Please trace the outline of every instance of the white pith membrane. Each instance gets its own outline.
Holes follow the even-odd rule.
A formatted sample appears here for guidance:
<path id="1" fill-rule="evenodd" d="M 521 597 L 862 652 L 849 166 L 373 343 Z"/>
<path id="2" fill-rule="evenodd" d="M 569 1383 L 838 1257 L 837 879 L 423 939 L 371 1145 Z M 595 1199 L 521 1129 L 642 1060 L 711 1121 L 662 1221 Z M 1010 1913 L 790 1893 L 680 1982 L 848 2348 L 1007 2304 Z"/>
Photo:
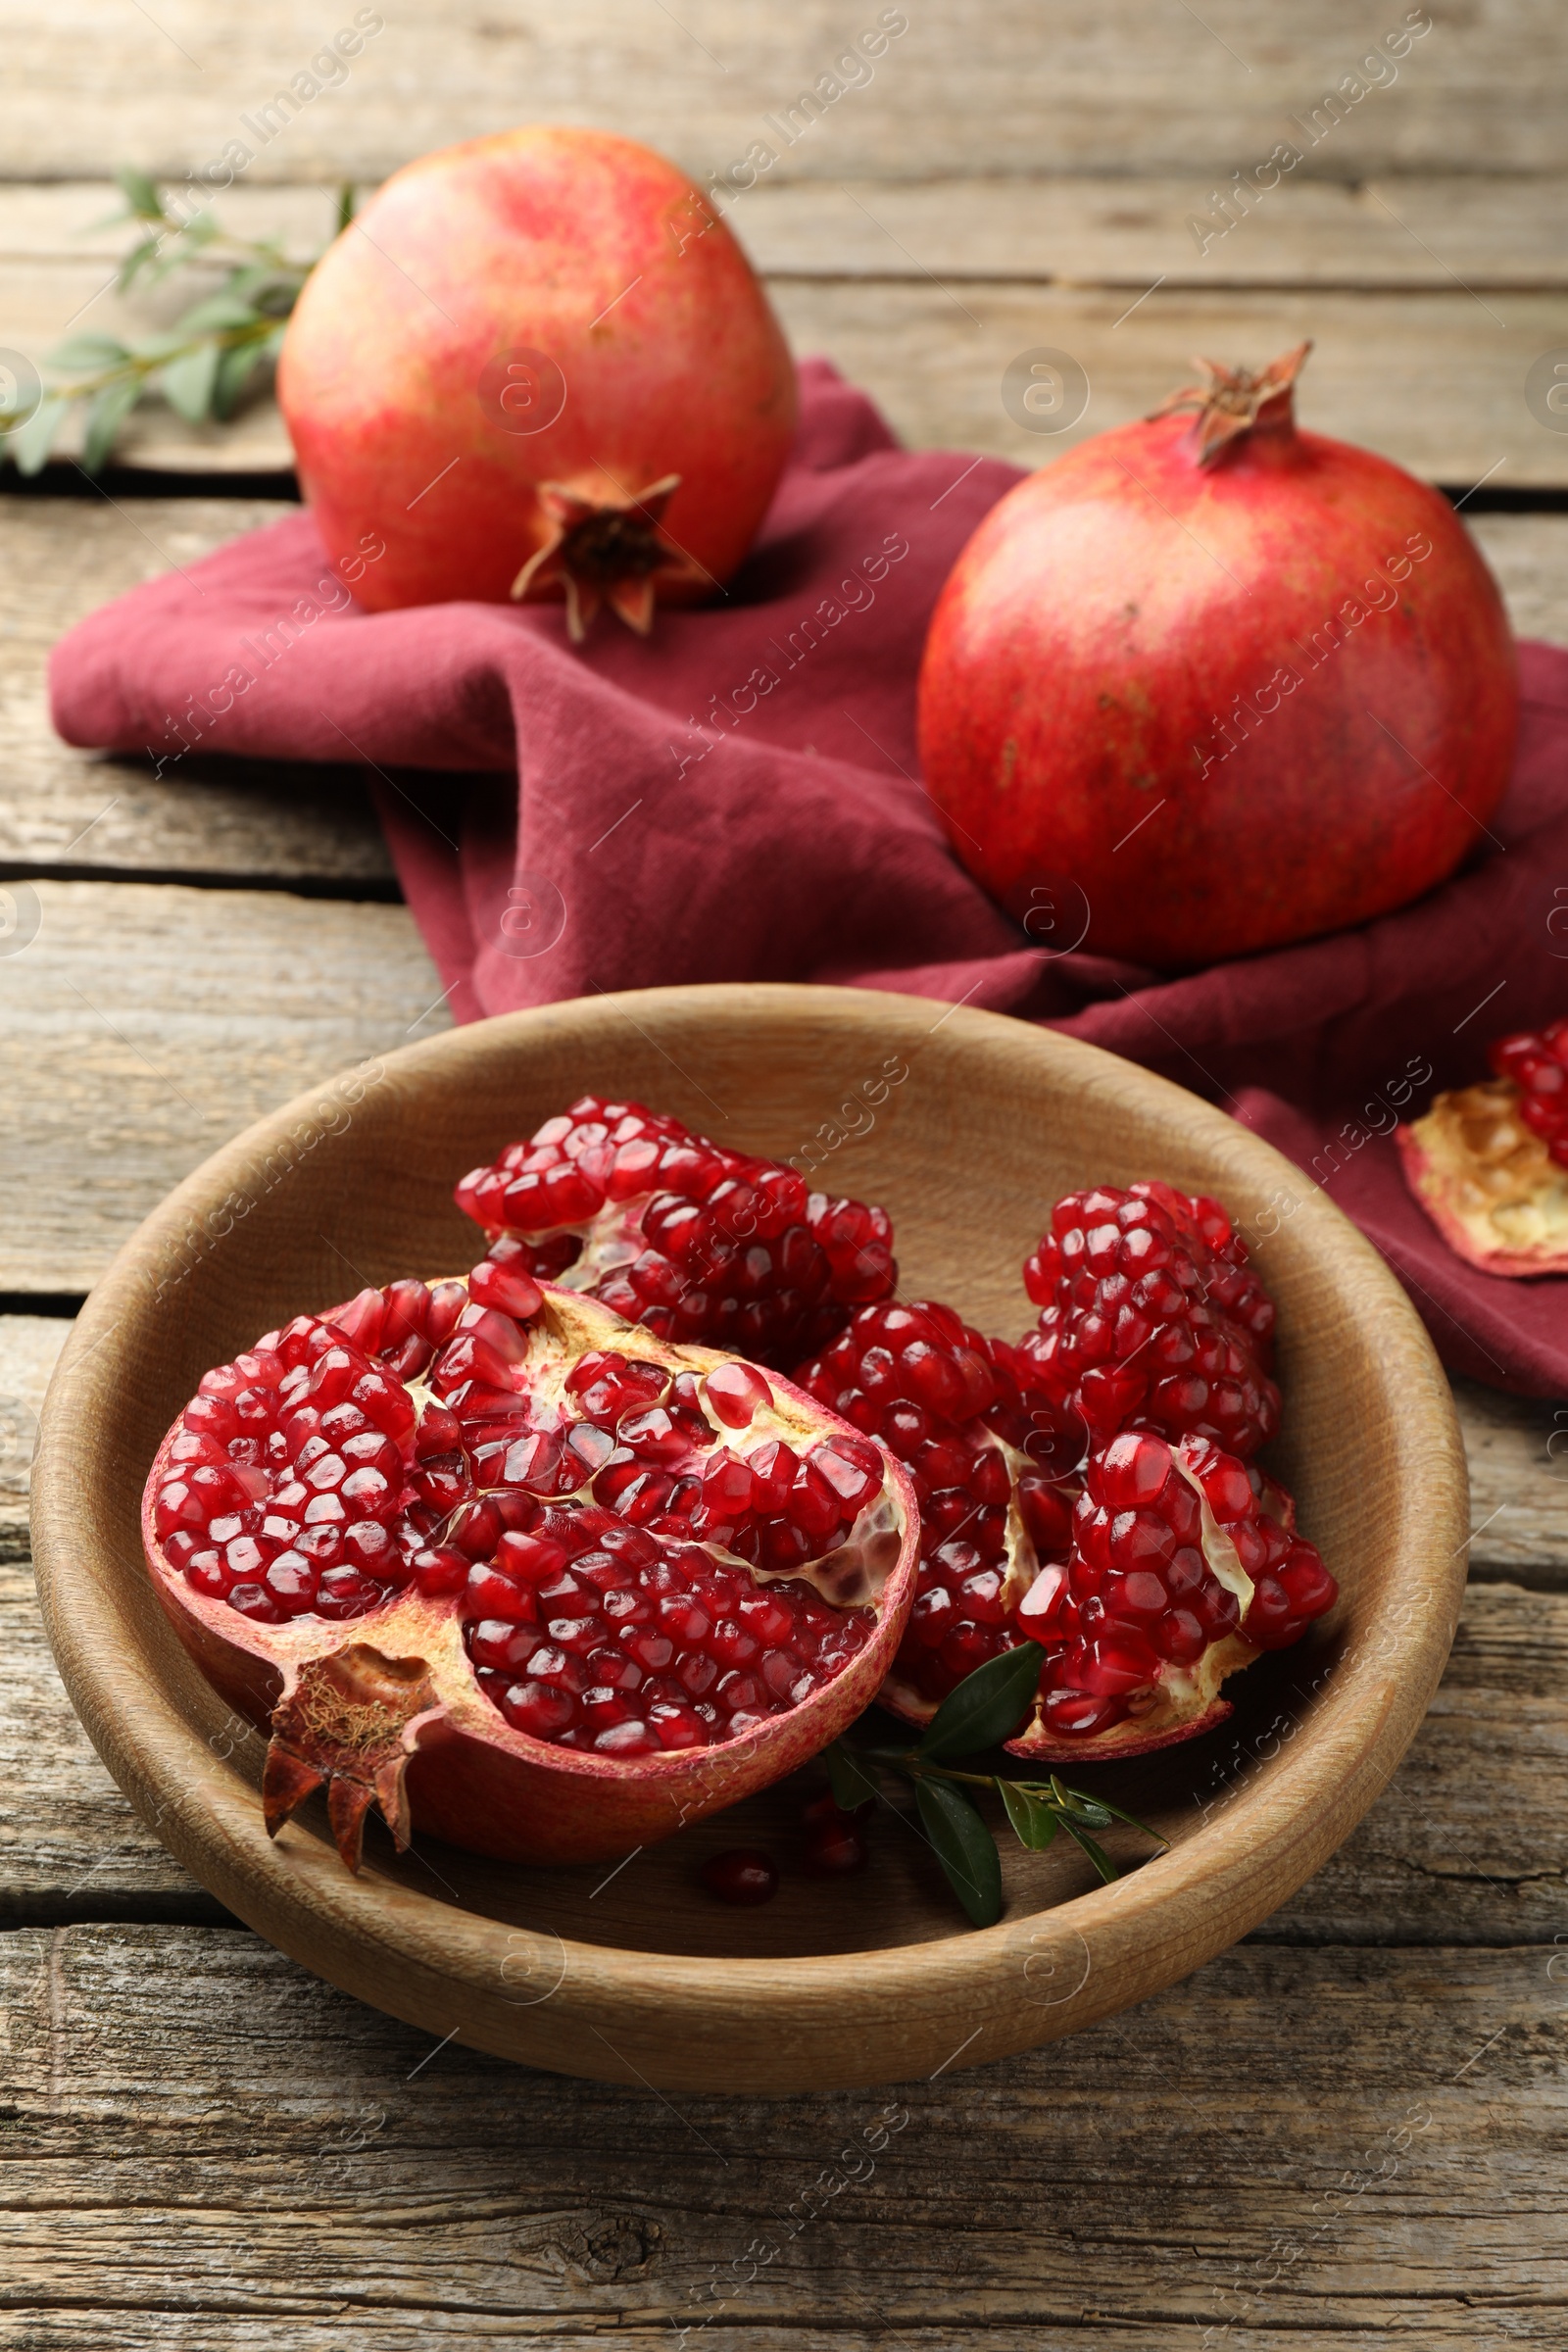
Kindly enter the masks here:
<path id="1" fill-rule="evenodd" d="M 1520 1275 L 1568 1271 L 1568 1169 L 1552 1158 L 1544 1141 L 1531 1131 L 1517 1114 L 1522 1092 L 1512 1079 L 1500 1078 L 1439 1094 L 1427 1114 L 1397 1132 L 1410 1187 L 1451 1248 L 1492 1273 Z"/>
<path id="2" fill-rule="evenodd" d="M 860 1682 L 881 1647 L 885 1588 L 907 1544 L 911 1557 L 904 1593 L 912 1593 L 912 1513 L 897 1488 L 903 1474 L 882 1447 L 883 1488 L 857 1515 L 847 1538 L 815 1559 L 778 1570 L 765 1569 L 699 1537 L 651 1539 L 699 1550 L 762 1589 L 787 1580 L 809 1585 L 828 1607 L 876 1612 L 871 1639 L 800 1702 L 708 1743 L 624 1755 L 565 1747 L 512 1728 L 479 1683 L 466 1647 L 460 1592 L 425 1593 L 414 1583 L 349 1620 L 305 1613 L 280 1622 L 258 1622 L 191 1587 L 151 1531 L 156 1491 L 172 1474 L 166 1451 L 184 1424 L 182 1413 L 161 1446 L 146 1493 L 148 1553 L 161 1593 L 205 1670 L 214 1674 L 213 1643 L 190 1643 L 186 1621 L 193 1621 L 218 1642 L 279 1670 L 284 1688 L 273 1709 L 264 1797 L 270 1834 L 323 1780 L 340 1855 L 357 1869 L 366 1811 L 378 1803 L 401 1850 L 411 1832 L 403 1776 L 423 1732 L 438 1723 L 599 1776 L 673 1780 L 809 1713 L 842 1685 Z M 564 1385 L 572 1367 L 593 1350 L 701 1376 L 744 1360 L 726 1351 L 668 1342 L 591 1298 L 554 1299 L 547 1282 L 541 1308 L 530 1318 L 510 1317 L 527 1334 L 527 1353 L 509 1367 L 514 1390 L 531 1397 L 525 1445 L 539 1435 L 540 1416 L 559 1415 L 564 1428 L 588 1421 Z M 772 1399 L 738 1430 L 713 1413 L 700 1389 L 697 1408 L 718 1444 L 743 1460 L 776 1438 L 804 1460 L 809 1448 L 839 1435 L 875 1446 L 772 1372 L 763 1372 Z M 475 1473 L 472 1500 L 460 1501 L 421 1541 L 439 1547 L 461 1517 L 491 1494 L 529 1490 L 478 1484 L 472 1423 L 465 1431 L 464 1451 Z M 425 1378 L 393 1376 L 422 1421 L 433 1406 L 454 1410 Z M 715 1777 L 684 1803 L 669 1828 L 732 1799 Z M 871 1695 L 883 1667 L 875 1664 L 863 1692 L 807 1744 L 807 1754 L 835 1735 Z M 573 1493 L 529 1495 L 542 1508 L 589 1503 L 599 1464 Z M 345 1338 L 344 1344 L 379 1370 L 377 1356 Z M 336 1333 L 328 1312 L 313 1318 Z M 428 1369 L 438 1369 L 444 1341 Z"/>
<path id="3" fill-rule="evenodd" d="M 1106 1756 L 1119 1745 L 1144 1747 L 1161 1735 L 1198 1722 L 1216 1706 L 1224 1680 L 1253 1662 L 1262 1653 L 1237 1631 L 1213 1642 L 1190 1664 L 1164 1660 L 1158 1680 L 1128 1695 L 1126 1718 L 1078 1741 L 1048 1729 L 1043 1722 L 1043 1695 L 1037 1692 L 1026 1728 L 1005 1743 L 1009 1751 L 1027 1755 L 1045 1745 L 1054 1756 L 1082 1755 L 1087 1761 Z M 1200 1545 L 1209 1573 L 1235 1598 L 1244 1621 L 1256 1588 L 1242 1564 L 1233 1540 L 1216 1518 L 1201 1485 L 1174 1446 L 1166 1445 L 1172 1465 L 1196 1493 L 1200 1507 Z M 1049 1564 L 1019 1604 L 1020 1619 L 1045 1616 L 1068 1576 L 1068 1565 Z M 1294 1504 L 1265 1473 L 1258 1472 L 1262 1509 L 1287 1529 L 1294 1525 Z"/>

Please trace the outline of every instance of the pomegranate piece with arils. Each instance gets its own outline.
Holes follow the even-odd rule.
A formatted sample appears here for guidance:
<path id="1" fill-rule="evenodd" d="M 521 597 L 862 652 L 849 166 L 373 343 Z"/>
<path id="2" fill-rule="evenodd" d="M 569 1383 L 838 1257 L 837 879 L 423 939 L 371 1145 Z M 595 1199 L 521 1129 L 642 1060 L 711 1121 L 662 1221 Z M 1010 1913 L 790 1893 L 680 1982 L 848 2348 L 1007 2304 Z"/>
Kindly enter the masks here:
<path id="1" fill-rule="evenodd" d="M 144 1540 L 158 1591 L 194 1656 L 229 1701 L 273 1728 L 263 1791 L 270 1830 L 323 1782 L 340 1852 L 357 1867 L 365 1814 L 375 1801 L 404 1844 L 413 1814 L 435 1836 L 508 1860 L 594 1859 L 648 1842 L 776 1779 L 827 1743 L 872 1696 L 896 1647 L 913 1592 L 917 1510 L 906 1473 L 880 1446 L 776 1374 L 630 1326 L 604 1305 L 507 1267 L 461 1282 L 400 1282 L 317 1317 L 302 1316 L 206 1376 L 160 1449 L 146 1492 Z"/>
<path id="2" fill-rule="evenodd" d="M 586 1097 L 459 1183 L 457 1203 L 486 1230 L 492 1263 L 596 1296 L 623 1316 L 667 1338 L 731 1348 L 763 1363 L 786 1365 L 840 1331 L 856 1305 L 890 1296 L 897 1279 L 890 1221 L 883 1209 L 813 1192 L 790 1166 L 731 1152 L 640 1105 Z"/>
<path id="3" fill-rule="evenodd" d="M 880 1702 L 911 1721 L 923 1721 L 967 1673 L 1021 1640 L 1014 1614 L 1044 1559 L 1066 1558 L 1083 1428 L 1046 1395 L 1019 1351 L 971 1330 L 950 1306 L 921 1301 L 864 1306 L 833 1346 L 794 1375 L 802 1387 L 866 1435 L 878 1439 L 908 1467 L 920 1508 L 920 1565 L 915 1607 Z"/>
<path id="4" fill-rule="evenodd" d="M 1494 1042 L 1488 1057 L 1496 1076 L 1512 1080 L 1520 1091 L 1518 1114 L 1525 1126 L 1544 1144 L 1552 1159 L 1568 1167 L 1568 1018 L 1555 1020 L 1540 1033 L 1515 1033 Z"/>
<path id="5" fill-rule="evenodd" d="M 1558 1019 L 1539 1033 L 1518 1033 L 1496 1040 L 1489 1051 L 1494 1078 L 1461 1089 L 1439 1093 L 1426 1114 L 1396 1131 L 1408 1186 L 1452 1250 L 1496 1277 L 1526 1278 L 1568 1272 L 1568 1019 Z"/>
<path id="6" fill-rule="evenodd" d="M 1275 1312 L 1224 1209 L 1212 1199 L 1190 1199 L 1162 1183 L 1148 1181 L 1124 1191 L 1104 1186 L 1068 1196 L 1054 1205 L 1050 1228 L 1023 1270 L 1030 1298 L 1040 1307 L 1039 1328 L 1021 1343 L 1037 1382 L 1057 1405 L 1075 1410 L 1097 1440 L 1126 1428 L 1147 1428 L 1169 1438 L 1203 1437 L 1249 1458 L 1277 1432 L 1280 1393 L 1270 1378 Z"/>
<path id="7" fill-rule="evenodd" d="M 1191 1738 L 1223 1720 L 1232 1710 L 1219 1691 L 1223 1680 L 1265 1650 L 1286 1647 L 1333 1604 L 1338 1588 L 1315 1548 L 1296 1532 L 1291 1498 L 1261 1472 L 1203 1439 L 1187 1437 L 1175 1446 L 1152 1434 L 1124 1433 L 1089 1456 L 1066 1562 L 1045 1566 L 1020 1606 L 1017 1624 L 1045 1647 L 1040 1685 L 1028 1728 L 1007 1745 L 1018 1754 L 1066 1762 L 1136 1753 Z"/>

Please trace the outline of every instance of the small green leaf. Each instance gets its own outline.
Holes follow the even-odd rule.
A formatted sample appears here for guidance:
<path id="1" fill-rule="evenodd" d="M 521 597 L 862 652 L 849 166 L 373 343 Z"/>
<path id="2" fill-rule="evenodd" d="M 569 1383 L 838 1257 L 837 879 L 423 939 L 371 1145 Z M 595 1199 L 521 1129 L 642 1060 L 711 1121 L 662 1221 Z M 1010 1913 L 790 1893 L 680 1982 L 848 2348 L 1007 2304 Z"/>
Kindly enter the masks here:
<path id="1" fill-rule="evenodd" d="M 114 176 L 133 214 L 140 219 L 161 220 L 164 217 L 163 203 L 156 185 L 146 173 L 132 167 L 122 167 L 115 172 Z"/>
<path id="2" fill-rule="evenodd" d="M 1044 1850 L 1050 1846 L 1058 1829 L 1057 1816 L 1049 1805 L 1023 1785 L 1004 1777 L 1000 1777 L 998 1784 L 1008 1818 L 1022 1844 L 1032 1850 Z"/>
<path id="3" fill-rule="evenodd" d="M 27 421 L 0 440 L 0 450 L 11 457 L 21 474 L 27 476 L 37 474 L 48 460 L 59 424 L 69 404 L 62 395 L 47 393 Z"/>
<path id="4" fill-rule="evenodd" d="M 827 1769 L 835 1801 L 845 1812 L 854 1812 L 859 1805 L 878 1799 L 880 1791 L 876 1782 L 868 1776 L 858 1756 L 842 1740 L 836 1740 L 823 1752 L 822 1760 Z"/>
<path id="5" fill-rule="evenodd" d="M 1004 1740 L 1020 1723 L 1037 1687 L 1044 1657 L 1037 1644 L 1027 1641 L 1015 1648 L 1004 1652 L 975 1669 L 943 1700 L 920 1743 L 918 1753 L 923 1760 L 934 1761 L 973 1753 Z"/>
<path id="6" fill-rule="evenodd" d="M 117 283 L 121 291 L 128 290 L 141 272 L 152 265 L 159 255 L 164 239 L 161 231 L 155 231 L 144 237 L 131 247 L 122 259 L 119 266 Z"/>
<path id="7" fill-rule="evenodd" d="M 337 188 L 335 226 L 337 234 L 341 234 L 353 221 L 357 207 L 357 192 L 353 183 L 343 182 Z"/>
<path id="8" fill-rule="evenodd" d="M 82 463 L 84 470 L 90 474 L 100 470 L 110 454 L 122 422 L 143 394 L 145 379 L 137 375 L 114 379 L 94 396 L 88 409 Z"/>
<path id="9" fill-rule="evenodd" d="M 223 289 L 194 305 L 180 316 L 175 324 L 187 334 L 231 330 L 252 326 L 259 322 L 259 315 L 253 305 Z"/>
<path id="10" fill-rule="evenodd" d="M 1094 1838 L 1067 1814 L 1060 1815 L 1062 1826 L 1081 1847 L 1091 1861 L 1102 1881 L 1107 1884 L 1114 1882 L 1118 1876 L 1115 1866 Z"/>
<path id="11" fill-rule="evenodd" d="M 170 405 L 188 422 L 198 425 L 208 417 L 213 405 L 221 351 L 216 340 L 205 340 L 170 363 L 161 372 L 161 387 Z"/>
<path id="12" fill-rule="evenodd" d="M 247 382 L 260 366 L 270 356 L 266 341 L 257 341 L 236 345 L 223 350 L 220 359 L 213 402 L 213 413 L 220 420 L 226 420 L 232 416 Z"/>
<path id="13" fill-rule="evenodd" d="M 121 365 L 127 356 L 126 347 L 117 339 L 103 334 L 83 333 L 68 338 L 47 354 L 45 365 L 69 372 L 97 371 Z"/>
<path id="14" fill-rule="evenodd" d="M 921 1777 L 915 1784 L 916 1802 L 924 1828 L 950 1884 L 975 1926 L 988 1928 L 1000 1918 L 1003 1897 L 1000 1861 L 993 1836 L 965 1795 L 949 1783 Z"/>
<path id="15" fill-rule="evenodd" d="M 1073 1820 L 1092 1830 L 1102 1830 L 1108 1828 L 1114 1816 L 1112 1809 L 1100 1800 L 1082 1791 L 1070 1789 L 1053 1773 L 1050 1784 L 1053 1801 L 1063 1818 Z"/>

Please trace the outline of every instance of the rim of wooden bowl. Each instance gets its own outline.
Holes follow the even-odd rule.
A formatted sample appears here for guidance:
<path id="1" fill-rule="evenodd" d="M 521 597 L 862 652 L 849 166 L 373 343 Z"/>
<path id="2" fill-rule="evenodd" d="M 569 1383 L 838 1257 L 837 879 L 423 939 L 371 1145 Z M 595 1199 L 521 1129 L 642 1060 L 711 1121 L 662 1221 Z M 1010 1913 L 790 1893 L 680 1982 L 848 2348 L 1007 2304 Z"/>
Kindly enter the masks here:
<path id="1" fill-rule="evenodd" d="M 746 983 L 608 995 L 486 1020 L 388 1055 L 259 1121 L 205 1161 L 140 1226 L 84 1305 L 46 1398 L 34 1480 L 35 1559 L 43 1615 L 64 1683 L 102 1758 L 141 1816 L 193 1875 L 283 1952 L 368 2002 L 430 2032 L 549 2070 L 661 2089 L 783 2093 L 912 2079 L 943 2067 L 982 2064 L 1094 2023 L 1190 1973 L 1253 1928 L 1311 1875 L 1357 1823 L 1396 1769 L 1445 1666 L 1465 1580 L 1468 1482 L 1451 1397 L 1434 1348 L 1392 1272 L 1365 1240 L 1294 1164 L 1237 1123 L 1161 1077 L 1050 1030 L 968 1008 L 880 992 Z M 1288 1377 L 1342 1398 L 1348 1456 L 1334 1477 L 1376 1514 L 1375 1555 L 1348 1620 L 1348 1638 L 1295 1738 L 1156 1863 L 1052 1909 L 924 1942 L 781 1959 L 690 1957 L 563 1939 L 452 1906 L 368 1869 L 353 1879 L 326 1843 L 296 1824 L 275 1844 L 266 1838 L 252 1781 L 223 1759 L 219 1703 L 187 1660 L 156 1606 L 136 1538 L 136 1510 L 150 1450 L 122 1433 L 148 1348 L 174 1348 L 190 1301 L 251 1262 L 225 1246 L 241 1200 L 260 1206 L 251 1256 L 279 1213 L 276 1169 L 358 1125 L 357 1158 L 340 1147 L 316 1165 L 362 1163 L 378 1137 L 407 1132 L 421 1092 L 503 1092 L 527 1062 L 564 1054 L 596 1085 L 595 1056 L 623 1066 L 638 1059 L 689 1096 L 681 1052 L 705 1034 L 713 1053 L 786 1037 L 829 1065 L 844 1049 L 925 1054 L 927 1074 L 949 1089 L 981 1068 L 1027 1120 L 1032 1102 L 1065 1097 L 1089 1139 L 1105 1132 L 1159 1136 L 1157 1171 L 1235 1205 L 1276 1203 L 1277 1229 L 1257 1250 L 1289 1331 L 1292 1299 L 1307 1298 L 1325 1336 Z M 437 1230 L 451 1176 L 427 1180 L 410 1211 Z M 398 1167 L 377 1165 L 377 1181 L 401 1181 Z"/>

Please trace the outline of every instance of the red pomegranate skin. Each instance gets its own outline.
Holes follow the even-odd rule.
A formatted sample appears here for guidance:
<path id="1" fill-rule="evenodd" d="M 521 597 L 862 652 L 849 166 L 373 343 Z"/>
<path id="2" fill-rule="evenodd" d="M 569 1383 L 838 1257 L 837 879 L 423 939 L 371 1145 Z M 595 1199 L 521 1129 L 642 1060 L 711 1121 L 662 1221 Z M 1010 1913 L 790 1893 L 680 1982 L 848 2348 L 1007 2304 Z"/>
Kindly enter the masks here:
<path id="1" fill-rule="evenodd" d="M 1444 879 L 1475 845 L 1506 787 L 1515 736 L 1518 683 L 1510 628 L 1492 573 L 1446 500 L 1383 458 L 1298 428 L 1285 418 L 1256 425 L 1200 466 L 1195 424 L 1180 414 L 1129 424 L 1090 439 L 1016 486 L 986 517 L 960 556 L 934 611 L 919 686 L 919 730 L 924 772 L 961 861 L 1028 926 L 1032 890 L 1077 885 L 1089 899 L 1087 946 L 1155 967 L 1188 968 L 1351 925 L 1408 902 Z"/>
<path id="2" fill-rule="evenodd" d="M 670 472 L 683 477 L 663 514 L 666 533 L 716 582 L 729 576 L 750 545 L 783 467 L 797 414 L 793 368 L 781 329 L 738 243 L 679 170 L 640 144 L 599 130 L 537 125 L 471 140 L 419 158 L 387 180 L 312 272 L 290 321 L 278 368 L 278 394 L 308 500 L 330 558 L 355 560 L 373 533 L 387 552 L 352 573 L 357 601 L 371 612 L 465 598 L 505 603 L 520 566 L 551 538 L 535 485 L 563 483 L 596 502 L 638 494 Z M 562 368 L 566 396 L 556 422 L 530 435 L 507 430 L 478 388 L 488 364 L 520 348 L 542 351 Z M 662 600 L 692 603 L 712 590 L 702 578 L 660 581 Z"/>

